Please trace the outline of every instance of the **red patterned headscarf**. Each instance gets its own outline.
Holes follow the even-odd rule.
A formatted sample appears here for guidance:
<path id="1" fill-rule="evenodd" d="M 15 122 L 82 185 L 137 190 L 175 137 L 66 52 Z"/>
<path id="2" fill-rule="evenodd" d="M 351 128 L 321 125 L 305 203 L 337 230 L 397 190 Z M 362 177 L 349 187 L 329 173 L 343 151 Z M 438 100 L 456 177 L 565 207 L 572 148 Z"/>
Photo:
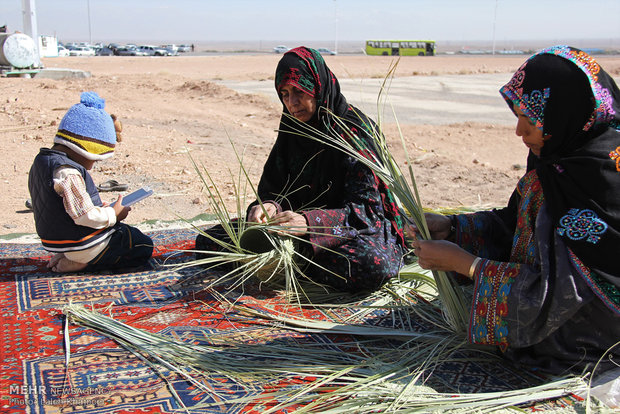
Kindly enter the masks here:
<path id="1" fill-rule="evenodd" d="M 291 85 L 299 89 L 317 100 L 317 107 L 327 108 L 338 117 L 345 117 L 349 107 L 345 98 L 341 93 L 338 81 L 326 64 L 322 56 L 314 49 L 303 47 L 299 47 L 291 50 L 284 54 L 276 69 L 275 82 L 276 91 L 280 94 L 280 89 L 285 85 Z"/>

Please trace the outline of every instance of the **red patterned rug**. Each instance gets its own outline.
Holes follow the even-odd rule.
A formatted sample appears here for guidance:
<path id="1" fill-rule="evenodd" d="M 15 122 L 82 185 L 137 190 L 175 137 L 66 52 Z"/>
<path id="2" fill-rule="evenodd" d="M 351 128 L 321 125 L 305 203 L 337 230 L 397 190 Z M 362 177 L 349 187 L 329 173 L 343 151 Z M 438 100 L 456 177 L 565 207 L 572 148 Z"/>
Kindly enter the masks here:
<path id="1" fill-rule="evenodd" d="M 168 413 L 184 411 L 178 399 L 192 412 L 260 413 L 277 403 L 268 397 L 274 389 L 293 383 L 303 384 L 307 379 L 302 376 L 289 376 L 276 383 L 249 383 L 224 375 L 209 375 L 202 390 L 175 375 L 161 376 L 142 360 L 112 340 L 92 330 L 74 325 L 68 326 L 71 354 L 67 364 L 64 343 L 64 316 L 61 309 L 70 302 L 85 304 L 131 326 L 192 343 L 209 343 L 214 332 L 244 341 L 284 341 L 288 343 L 312 343 L 345 351 L 354 339 L 340 335 L 304 334 L 283 330 L 265 329 L 265 323 L 222 303 L 217 295 L 204 289 L 205 274 L 197 276 L 195 270 L 179 270 L 162 264 L 185 262 L 194 256 L 185 250 L 193 248 L 195 234 L 189 230 L 162 230 L 149 233 L 157 245 L 151 265 L 130 272 L 60 275 L 49 272 L 45 266 L 50 256 L 37 244 L 0 243 L 0 311 L 2 326 L 0 356 L 2 363 L 0 375 L 0 413 Z M 541 378 L 529 372 L 520 371 L 507 365 L 463 358 L 437 366 L 428 384 L 442 392 L 474 393 L 512 390 L 540 384 Z M 276 308 L 281 304 L 281 298 L 268 291 L 246 286 L 244 291 L 232 292 L 237 303 L 260 311 Z M 571 397 L 539 402 L 524 410 L 564 409 L 572 413 L 577 397 Z M 377 324 L 389 316 L 384 309 L 365 315 L 366 323 Z M 313 309 L 305 316 L 320 320 L 334 317 L 330 312 L 348 312 Z M 191 407 L 216 403 L 215 408 L 195 410 Z"/>

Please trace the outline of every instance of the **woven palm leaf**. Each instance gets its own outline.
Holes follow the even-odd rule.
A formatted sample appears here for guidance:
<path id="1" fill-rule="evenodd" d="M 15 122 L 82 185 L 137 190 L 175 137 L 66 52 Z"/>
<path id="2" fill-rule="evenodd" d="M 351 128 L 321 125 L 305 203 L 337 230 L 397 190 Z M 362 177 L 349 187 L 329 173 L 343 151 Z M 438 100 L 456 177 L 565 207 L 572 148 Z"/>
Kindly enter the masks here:
<path id="1" fill-rule="evenodd" d="M 193 226 L 195 230 L 213 242 L 220 249 L 213 251 L 197 251 L 203 258 L 183 263 L 175 267 L 184 268 L 200 266 L 207 270 L 227 265 L 233 269 L 211 282 L 209 288 L 225 283 L 231 284 L 231 288 L 241 285 L 254 278 L 278 288 L 284 289 L 286 297 L 293 301 L 311 301 L 306 291 L 310 285 L 312 292 L 328 292 L 328 287 L 312 280 L 304 274 L 304 268 L 313 260 L 302 252 L 311 249 L 311 244 L 307 239 L 282 232 L 282 228 L 265 223 L 248 223 L 245 219 L 245 207 L 251 200 L 258 200 L 258 205 L 264 208 L 255 188 L 244 165 L 242 157 L 231 142 L 239 163 L 239 171 L 235 174 L 230 172 L 233 184 L 236 212 L 231 214 L 226 208 L 226 204 L 217 184 L 204 166 L 199 166 L 190 154 L 190 158 L 207 194 L 207 199 L 211 210 L 215 212 L 216 219 L 226 233 L 227 241 L 213 236 L 206 230 Z M 335 277 L 342 277 L 331 271 L 313 263 Z M 281 197 L 286 198 L 285 192 Z"/>

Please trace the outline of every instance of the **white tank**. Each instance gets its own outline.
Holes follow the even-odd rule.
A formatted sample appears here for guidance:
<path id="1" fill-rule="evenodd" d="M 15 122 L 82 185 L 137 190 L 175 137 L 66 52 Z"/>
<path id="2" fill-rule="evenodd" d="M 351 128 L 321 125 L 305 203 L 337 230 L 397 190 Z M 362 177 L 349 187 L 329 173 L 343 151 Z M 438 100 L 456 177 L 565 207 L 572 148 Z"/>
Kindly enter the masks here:
<path id="1" fill-rule="evenodd" d="M 35 54 L 37 49 L 33 40 L 31 37 L 22 33 L 14 33 L 12 34 L 0 34 L 0 65 L 6 65 L 18 68 L 26 68 L 35 64 L 36 58 Z"/>

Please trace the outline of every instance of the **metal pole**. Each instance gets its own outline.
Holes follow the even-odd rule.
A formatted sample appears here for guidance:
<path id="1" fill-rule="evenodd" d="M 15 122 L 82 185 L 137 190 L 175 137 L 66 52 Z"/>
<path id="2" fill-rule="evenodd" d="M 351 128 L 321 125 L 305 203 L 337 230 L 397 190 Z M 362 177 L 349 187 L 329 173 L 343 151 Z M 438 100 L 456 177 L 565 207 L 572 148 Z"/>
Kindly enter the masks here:
<path id="1" fill-rule="evenodd" d="M 37 26 L 36 15 L 36 7 L 35 0 L 22 0 L 23 24 L 25 34 L 31 37 L 34 43 L 35 47 L 35 52 L 34 67 L 41 67 L 41 62 L 40 58 L 41 54 L 39 43 L 39 38 Z"/>
<path id="2" fill-rule="evenodd" d="M 334 0 L 334 7 L 335 27 L 335 39 L 334 52 L 336 52 L 337 54 L 338 48 L 338 23 L 337 8 L 337 4 L 336 0 Z"/>
<path id="3" fill-rule="evenodd" d="M 89 45 L 92 45 L 92 40 L 91 21 L 90 4 L 90 0 L 87 0 L 88 21 L 89 35 Z"/>
<path id="4" fill-rule="evenodd" d="M 498 0 L 496 0 L 495 5 L 494 17 L 493 26 L 493 39 L 492 54 L 495 55 L 496 44 L 495 40 L 496 32 L 496 23 L 498 4 Z"/>

